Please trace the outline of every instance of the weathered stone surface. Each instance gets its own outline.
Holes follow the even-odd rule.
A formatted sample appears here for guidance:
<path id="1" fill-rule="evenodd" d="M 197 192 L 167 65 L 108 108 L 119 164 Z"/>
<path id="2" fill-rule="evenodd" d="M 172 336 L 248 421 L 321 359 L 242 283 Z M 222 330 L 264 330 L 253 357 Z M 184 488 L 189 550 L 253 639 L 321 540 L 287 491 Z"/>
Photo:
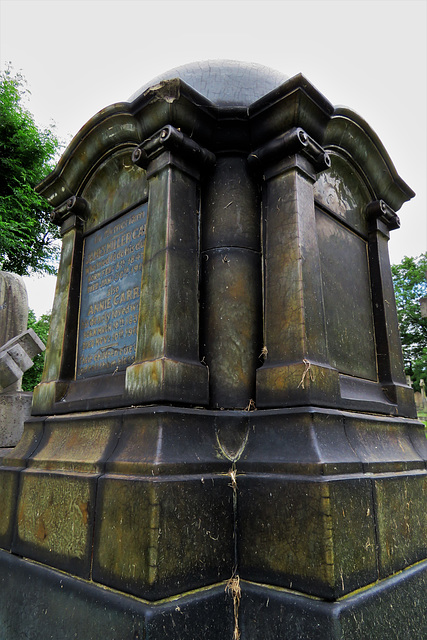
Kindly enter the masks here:
<path id="1" fill-rule="evenodd" d="M 45 350 L 44 344 L 32 329 L 28 329 L 11 339 L 0 348 L 0 392 L 6 390 L 11 391 L 14 383 L 20 383 L 23 373 L 29 369 L 33 364 L 33 358 L 39 353 Z"/>
<path id="2" fill-rule="evenodd" d="M 23 392 L 14 392 L 10 393 L 0 393 L 0 447 L 12 447 L 16 445 L 22 436 L 25 421 L 29 419 L 31 414 L 31 410 L 32 394 Z"/>
<path id="3" fill-rule="evenodd" d="M 327 599 L 336 599 L 358 588 L 360 584 L 369 584 L 376 580 L 378 570 L 375 548 L 375 527 L 373 519 L 372 488 L 368 479 L 361 477 L 335 480 L 285 478 L 267 474 L 257 477 L 253 474 L 237 476 L 239 491 L 239 565 L 241 578 L 261 583 L 285 587 Z"/>
<path id="4" fill-rule="evenodd" d="M 23 279 L 18 275 L 6 272 L 0 272 L 0 447 L 11 447 L 16 445 L 22 435 L 25 421 L 29 419 L 31 412 L 32 393 L 21 392 L 21 382 L 23 373 L 32 366 L 34 356 L 45 349 L 44 345 L 32 329 L 27 330 L 28 310 L 27 293 Z"/>
<path id="5" fill-rule="evenodd" d="M 231 60 L 208 60 L 188 64 L 170 70 L 160 75 L 144 85 L 129 98 L 130 102 L 135 100 L 151 87 L 170 79 L 181 78 L 190 86 L 217 105 L 222 106 L 241 106 L 246 107 L 287 80 L 289 76 L 259 64 L 238 62 Z"/>
<path id="6" fill-rule="evenodd" d="M 2 271 L 0 271 L 0 347 L 12 338 L 26 330 L 28 317 L 28 301 L 26 288 L 23 279 L 16 274 Z"/>
<path id="7" fill-rule="evenodd" d="M 209 638 L 257 638 L 386 639 L 397 602 L 404 610 L 394 637 L 406 640 L 408 630 L 421 636 L 426 605 L 414 597 L 414 586 L 426 583 L 427 567 L 411 569 L 427 557 L 425 537 L 427 502 L 427 445 L 404 374 L 387 245 L 390 231 L 398 227 L 397 209 L 414 194 L 397 174 L 381 142 L 365 122 L 349 109 L 334 108 L 303 75 L 286 80 L 268 72 L 260 81 L 252 64 L 198 64 L 167 74 L 159 84 L 137 94 L 133 102 L 114 105 L 93 118 L 69 147 L 58 168 L 38 188 L 56 208 L 53 217 L 60 227 L 63 245 L 43 379 L 34 394 L 33 414 L 15 451 L 4 452 L 0 471 L 1 545 L 11 553 L 0 557 L 10 587 L 12 563 L 20 577 L 30 575 L 49 601 L 66 603 L 67 612 L 86 595 L 90 604 L 68 619 L 75 637 L 93 612 L 101 628 L 126 593 L 133 598 L 126 615 L 139 620 L 132 632 L 150 640 Z M 4 372 L 25 366 L 25 351 L 20 343 L 5 352 Z M 34 617 L 34 638 L 58 631 L 53 606 L 45 625 Z M 86 580 L 67 579 L 67 598 L 61 599 L 55 576 L 44 565 Z M 382 621 L 371 626 L 375 608 Z M 417 602 L 416 623 L 412 620 L 412 602 Z M 106 613 L 98 613 L 101 592 Z"/>
<path id="8" fill-rule="evenodd" d="M 242 594 L 240 610 L 240 627 L 242 639 L 257 640 L 261 637 L 265 640 L 276 640 L 284 638 L 288 640 L 368 640 L 406 640 L 410 638 L 425 638 L 427 631 L 427 610 L 425 592 L 427 585 L 427 562 L 409 568 L 386 580 L 379 582 L 368 589 L 359 591 L 349 597 L 333 602 L 310 598 L 289 590 L 269 588 L 264 585 L 242 582 Z"/>
<path id="9" fill-rule="evenodd" d="M 31 563 L 6 552 L 0 551 L 0 640 L 56 638 L 63 640 L 140 640 L 158 638 L 173 640 L 216 640 L 233 638 L 233 612 L 231 600 L 225 597 L 225 585 L 221 584 L 214 587 L 153 604 L 86 581 L 76 580 L 62 572 L 55 571 L 40 564 Z M 19 597 L 10 597 L 17 593 Z"/>
<path id="10" fill-rule="evenodd" d="M 2 271 L 0 271 L 0 388 L 0 392 L 6 387 L 10 386 L 9 391 L 19 391 L 21 388 L 21 381 L 22 373 L 19 366 L 10 355 L 6 355 L 1 359 L 1 354 L 3 345 L 27 329 L 28 311 L 28 301 L 26 288 L 23 279 L 16 274 Z"/>

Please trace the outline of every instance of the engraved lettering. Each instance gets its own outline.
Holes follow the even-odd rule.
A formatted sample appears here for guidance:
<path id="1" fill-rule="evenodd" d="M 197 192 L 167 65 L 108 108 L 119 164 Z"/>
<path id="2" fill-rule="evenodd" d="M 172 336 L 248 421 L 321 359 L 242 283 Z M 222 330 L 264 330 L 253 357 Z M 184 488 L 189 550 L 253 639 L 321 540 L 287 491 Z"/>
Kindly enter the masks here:
<path id="1" fill-rule="evenodd" d="M 140 287 L 145 239 L 145 233 L 148 205 L 144 204 L 136 210 L 123 215 L 119 220 L 113 221 L 86 238 L 83 262 L 77 365 L 76 377 L 80 378 L 112 372 L 123 369 L 134 361 L 139 310 Z"/>

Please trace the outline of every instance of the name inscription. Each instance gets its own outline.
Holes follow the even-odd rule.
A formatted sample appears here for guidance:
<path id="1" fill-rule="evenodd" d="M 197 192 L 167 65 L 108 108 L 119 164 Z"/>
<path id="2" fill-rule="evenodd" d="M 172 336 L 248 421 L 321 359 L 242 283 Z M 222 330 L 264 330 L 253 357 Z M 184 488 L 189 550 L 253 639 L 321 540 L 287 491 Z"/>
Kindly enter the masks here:
<path id="1" fill-rule="evenodd" d="M 141 277 L 145 240 L 145 230 L 147 218 L 147 204 L 145 203 L 96 231 L 85 239 L 82 280 L 78 345 L 76 378 L 81 378 L 114 372 L 125 368 L 134 361 L 139 307 Z"/>

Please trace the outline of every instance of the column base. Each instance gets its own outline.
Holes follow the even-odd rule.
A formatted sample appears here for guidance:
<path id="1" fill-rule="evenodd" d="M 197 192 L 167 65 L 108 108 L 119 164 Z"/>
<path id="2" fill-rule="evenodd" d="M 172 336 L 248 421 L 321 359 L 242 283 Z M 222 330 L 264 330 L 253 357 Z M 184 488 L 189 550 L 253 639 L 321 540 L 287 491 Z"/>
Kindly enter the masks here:
<path id="1" fill-rule="evenodd" d="M 0 607 L 1 637 L 10 640 L 19 640 L 23 637 L 33 640 L 44 637 L 59 637 L 63 640 L 71 640 L 77 637 L 87 640 L 115 640 L 119 638 L 161 640 L 166 637 L 170 640 L 194 640 L 201 637 L 207 640 L 233 637 L 234 619 L 232 598 L 225 591 L 224 582 L 167 600 L 149 602 L 125 595 L 0 551 Z M 424 637 L 427 631 L 427 602 L 424 596 L 427 586 L 427 560 L 409 568 L 394 576 L 338 601 L 330 602 L 308 597 L 296 592 L 243 581 L 238 617 L 241 640 L 277 640 L 284 637 L 288 640 L 371 640 L 405 640 L 410 637 Z"/>
<path id="2" fill-rule="evenodd" d="M 233 628 L 232 600 L 225 593 L 225 587 L 223 583 L 199 590 L 171 599 L 152 603 L 124 595 L 110 589 L 71 576 L 0 551 L 0 638 L 10 640 L 50 638 L 96 640 L 132 640 L 159 639 L 182 640 L 232 638 Z"/>
<path id="3" fill-rule="evenodd" d="M 164 357 L 148 361 L 133 364 L 126 369 L 126 396 L 132 404 L 160 403 L 165 402 L 206 406 L 209 402 L 209 376 L 207 367 L 199 363 L 187 362 Z"/>
<path id="4" fill-rule="evenodd" d="M 258 408 L 269 408 L 312 405 L 319 406 L 336 406 L 340 397 L 339 380 L 338 370 L 312 362 L 304 361 L 303 362 L 291 363 L 265 364 L 257 370 L 256 383 L 256 404 Z"/>
<path id="5" fill-rule="evenodd" d="M 386 579 L 337 601 L 330 602 L 305 596 L 291 591 L 254 583 L 242 582 L 242 593 L 240 605 L 240 631 L 242 640 L 254 640 L 260 638 L 267 640 L 277 640 L 282 637 L 288 640 L 377 640 L 402 640 L 425 637 L 427 633 L 427 601 L 425 597 L 427 585 L 427 560 Z"/>

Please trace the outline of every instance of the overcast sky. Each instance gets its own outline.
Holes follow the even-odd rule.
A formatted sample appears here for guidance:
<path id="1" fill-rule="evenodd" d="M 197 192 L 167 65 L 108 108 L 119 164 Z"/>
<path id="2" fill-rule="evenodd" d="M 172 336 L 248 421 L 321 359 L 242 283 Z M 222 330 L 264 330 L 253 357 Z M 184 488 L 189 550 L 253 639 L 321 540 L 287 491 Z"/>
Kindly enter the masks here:
<path id="1" fill-rule="evenodd" d="M 291 76 L 301 72 L 335 105 L 345 105 L 358 112 L 378 134 L 401 176 L 418 195 L 400 209 L 401 229 L 393 232 L 390 247 L 391 262 L 400 262 L 404 255 L 417 256 L 427 249 L 426 214 L 426 22 L 426 1 L 353 0 L 243 1 L 215 1 L 69 0 L 0 0 L 0 65 L 2 69 L 9 62 L 26 77 L 32 94 L 28 107 L 41 127 L 55 123 L 58 136 L 67 143 L 96 112 L 110 104 L 125 100 L 147 81 L 170 68 L 197 60 L 225 58 L 264 64 Z M 52 279 L 28 284 L 30 305 L 39 314 L 52 307 Z"/>

